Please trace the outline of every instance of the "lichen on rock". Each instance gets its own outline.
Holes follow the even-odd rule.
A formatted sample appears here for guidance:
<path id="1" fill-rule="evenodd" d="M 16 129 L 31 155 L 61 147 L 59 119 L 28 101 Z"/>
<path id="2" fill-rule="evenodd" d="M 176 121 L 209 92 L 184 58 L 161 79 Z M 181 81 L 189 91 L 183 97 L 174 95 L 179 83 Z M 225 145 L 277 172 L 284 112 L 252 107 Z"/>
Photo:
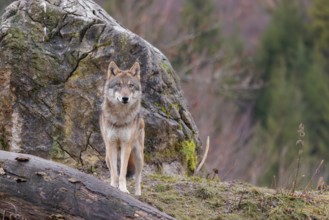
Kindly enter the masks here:
<path id="1" fill-rule="evenodd" d="M 107 67 L 110 61 L 114 61 L 123 69 L 129 68 L 135 61 L 141 62 L 141 76 L 143 95 L 142 105 L 146 126 L 145 154 L 148 164 L 166 165 L 179 162 L 183 169 L 194 170 L 196 161 L 193 156 L 181 157 L 182 151 L 198 155 L 202 151 L 197 129 L 192 117 L 188 111 L 178 78 L 166 57 L 157 49 L 140 37 L 121 26 L 100 7 L 91 0 L 18 0 L 8 6 L 4 13 L 0 27 L 0 86 L 5 89 L 1 92 L 0 127 L 0 147 L 53 159 L 74 161 L 78 166 L 94 167 L 98 162 L 104 169 L 104 144 L 100 134 L 98 119 Z M 192 143 L 196 144 L 192 151 L 185 149 L 183 143 Z"/>

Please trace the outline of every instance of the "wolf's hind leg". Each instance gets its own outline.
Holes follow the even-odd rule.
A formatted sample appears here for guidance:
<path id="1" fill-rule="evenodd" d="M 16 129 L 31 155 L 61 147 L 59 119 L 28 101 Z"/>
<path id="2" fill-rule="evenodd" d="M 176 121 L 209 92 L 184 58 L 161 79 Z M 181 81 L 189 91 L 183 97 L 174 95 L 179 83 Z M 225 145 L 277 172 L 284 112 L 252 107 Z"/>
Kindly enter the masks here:
<path id="1" fill-rule="evenodd" d="M 142 174 L 143 162 L 144 164 L 143 157 L 143 150 L 142 152 L 139 146 L 137 147 L 135 147 L 133 151 L 133 154 L 135 162 L 135 167 L 136 171 L 135 176 L 135 195 L 140 196 L 141 194 L 141 186 Z"/>
<path id="2" fill-rule="evenodd" d="M 144 130 L 142 130 L 138 139 L 135 147 L 133 150 L 133 154 L 135 162 L 136 171 L 135 182 L 136 180 L 135 187 L 135 195 L 140 196 L 141 194 L 141 187 L 142 175 L 142 171 L 144 163 L 144 139 L 145 133 L 144 135 Z"/>

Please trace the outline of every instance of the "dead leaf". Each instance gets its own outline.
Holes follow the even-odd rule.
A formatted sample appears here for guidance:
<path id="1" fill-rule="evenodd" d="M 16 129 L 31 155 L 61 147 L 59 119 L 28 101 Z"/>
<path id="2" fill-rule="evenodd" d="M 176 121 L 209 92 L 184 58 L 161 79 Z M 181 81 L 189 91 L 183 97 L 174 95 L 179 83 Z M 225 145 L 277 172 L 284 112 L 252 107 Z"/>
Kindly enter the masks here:
<path id="1" fill-rule="evenodd" d="M 40 176 L 44 176 L 48 175 L 44 172 L 43 172 L 39 171 L 41 172 L 36 172 L 36 175 Z"/>
<path id="2" fill-rule="evenodd" d="M 64 220 L 65 218 L 63 215 L 59 214 L 54 214 L 50 216 L 52 218 L 50 219 L 62 220 L 63 219 Z"/>
<path id="3" fill-rule="evenodd" d="M 75 183 L 81 182 L 81 181 L 74 178 L 69 178 L 68 180 L 70 181 L 68 182 Z"/>
<path id="4" fill-rule="evenodd" d="M 147 215 L 147 213 L 143 211 L 139 210 L 137 210 L 134 215 L 136 217 L 146 217 Z"/>
<path id="5" fill-rule="evenodd" d="M 23 156 L 19 156 L 14 159 L 20 162 L 27 162 L 31 159 L 29 157 Z"/>
<path id="6" fill-rule="evenodd" d="M 5 175 L 6 173 L 4 169 L 2 168 L 0 168 L 0 175 Z"/>

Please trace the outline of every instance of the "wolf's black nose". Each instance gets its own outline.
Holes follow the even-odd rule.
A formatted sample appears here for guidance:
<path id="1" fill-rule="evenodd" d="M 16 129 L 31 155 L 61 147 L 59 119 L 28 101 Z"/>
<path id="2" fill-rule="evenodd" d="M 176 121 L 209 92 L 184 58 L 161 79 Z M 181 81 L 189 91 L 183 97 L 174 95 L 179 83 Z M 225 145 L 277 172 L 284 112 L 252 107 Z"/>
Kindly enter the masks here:
<path id="1" fill-rule="evenodd" d="M 129 97 L 122 97 L 122 102 L 126 104 L 127 102 L 128 104 Z"/>

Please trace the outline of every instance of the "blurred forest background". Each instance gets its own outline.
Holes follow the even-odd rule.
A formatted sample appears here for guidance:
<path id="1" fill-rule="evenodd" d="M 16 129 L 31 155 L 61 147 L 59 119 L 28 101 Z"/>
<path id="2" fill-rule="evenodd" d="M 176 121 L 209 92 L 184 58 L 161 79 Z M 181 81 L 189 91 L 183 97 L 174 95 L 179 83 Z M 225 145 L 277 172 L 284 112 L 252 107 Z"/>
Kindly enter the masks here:
<path id="1" fill-rule="evenodd" d="M 329 153 L 329 79 L 329 0 L 220 0 L 137 0 L 95 0 L 101 5 L 122 25 L 145 39 L 161 50 L 169 59 L 181 80 L 181 84 L 191 112 L 199 129 L 203 143 L 210 136 L 211 144 L 206 166 L 211 170 L 218 170 L 219 177 L 223 180 L 238 179 L 248 181 L 254 184 L 276 187 L 291 187 L 296 171 L 298 158 L 300 158 L 300 175 L 297 182 L 301 187 L 315 175 L 314 182 L 321 176 L 329 182 L 328 158 Z M 12 1 L 1 0 L 0 5 L 1 10 Z M 324 162 L 315 174 L 321 160 Z M 300 126 L 300 122 L 305 126 L 304 131 Z"/>

